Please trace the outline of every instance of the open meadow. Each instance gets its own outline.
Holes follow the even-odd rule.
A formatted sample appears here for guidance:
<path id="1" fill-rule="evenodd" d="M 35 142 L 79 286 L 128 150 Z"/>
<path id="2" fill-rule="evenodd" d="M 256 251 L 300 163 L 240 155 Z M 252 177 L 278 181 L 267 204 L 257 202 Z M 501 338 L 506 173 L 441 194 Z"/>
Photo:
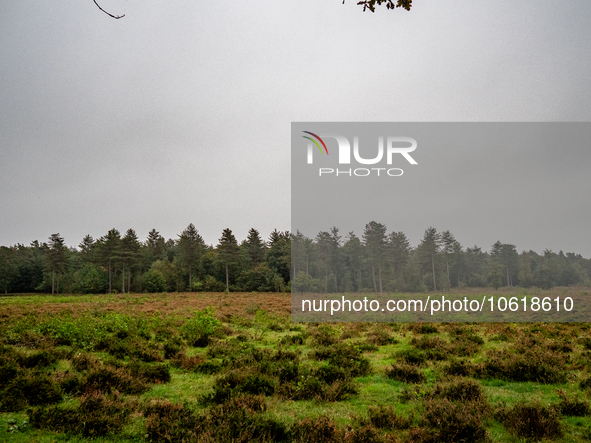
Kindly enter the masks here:
<path id="1" fill-rule="evenodd" d="M 87 295 L 20 295 L 0 298 L 0 441 L 23 442 L 85 441 L 184 442 L 522 442 L 526 441 L 591 442 L 591 323 L 291 323 L 290 318 L 290 293 L 247 293 L 179 293 Z M 584 292 L 588 288 L 558 288 L 538 292 L 548 296 Z M 494 294 L 518 294 L 518 288 L 498 290 Z"/>

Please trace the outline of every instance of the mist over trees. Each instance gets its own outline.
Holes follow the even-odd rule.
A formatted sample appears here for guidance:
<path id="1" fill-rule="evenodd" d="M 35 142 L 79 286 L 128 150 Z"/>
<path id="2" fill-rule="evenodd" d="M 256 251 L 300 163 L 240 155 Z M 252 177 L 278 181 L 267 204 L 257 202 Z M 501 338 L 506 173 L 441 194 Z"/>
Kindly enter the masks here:
<path id="1" fill-rule="evenodd" d="M 153 228 L 143 242 L 132 228 L 123 233 L 113 228 L 97 240 L 87 234 L 76 247 L 68 247 L 64 238 L 58 233 L 51 235 L 46 242 L 33 241 L 30 245 L 0 246 L 0 291 L 4 293 L 105 293 L 187 291 L 289 291 L 293 285 L 294 290 L 308 292 L 403 292 L 448 291 L 453 288 L 474 287 L 537 287 L 548 289 L 554 286 L 591 285 L 591 260 L 574 253 L 517 251 L 515 246 L 497 241 L 485 252 L 479 246 L 463 247 L 450 231 L 438 231 L 432 227 L 427 228 L 419 244 L 413 247 L 403 232 L 388 232 L 386 225 L 372 221 L 366 225 L 360 238 L 353 231 L 343 236 L 337 227 L 319 233 L 312 239 L 300 232 L 292 233 L 274 230 L 265 241 L 256 229 L 250 229 L 246 238 L 239 243 L 230 229 L 223 229 L 217 245 L 207 245 L 194 225 L 190 224 L 174 239 L 165 239 Z"/>

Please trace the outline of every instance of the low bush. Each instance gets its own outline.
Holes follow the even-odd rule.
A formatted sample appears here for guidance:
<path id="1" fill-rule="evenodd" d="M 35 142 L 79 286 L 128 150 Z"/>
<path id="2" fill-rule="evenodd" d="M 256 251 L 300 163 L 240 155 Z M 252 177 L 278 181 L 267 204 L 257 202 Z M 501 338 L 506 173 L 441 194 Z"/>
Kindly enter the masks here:
<path id="1" fill-rule="evenodd" d="M 133 375 L 124 368 L 116 368 L 109 366 L 100 366 L 91 370 L 82 386 L 83 390 L 89 392 L 96 391 L 109 392 L 117 390 L 122 393 L 129 394 L 139 394 L 148 390 L 149 386 L 143 379 Z"/>
<path id="2" fill-rule="evenodd" d="M 344 431 L 338 427 L 334 421 L 326 416 L 319 416 L 317 417 L 307 417 L 295 423 L 292 428 L 292 439 L 293 443 L 338 443 L 343 441 L 344 437 Z"/>
<path id="3" fill-rule="evenodd" d="M 196 356 L 188 357 L 184 351 L 177 353 L 174 357 L 170 359 L 170 365 L 176 368 L 181 368 L 186 370 L 190 370 L 195 368 L 204 362 L 203 358 Z"/>
<path id="4" fill-rule="evenodd" d="M 467 443 L 484 441 L 487 435 L 483 420 L 485 417 L 485 412 L 481 405 L 470 402 L 453 402 L 446 398 L 441 399 L 428 399 L 424 404 L 425 412 L 421 419 L 421 424 L 425 425 L 431 428 L 431 432 L 427 433 L 424 441 L 433 442 L 458 442 Z"/>
<path id="5" fill-rule="evenodd" d="M 284 345 L 303 345 L 305 340 L 303 336 L 304 335 L 298 334 L 296 335 L 287 335 L 282 338 L 279 342 L 279 344 Z"/>
<path id="6" fill-rule="evenodd" d="M 461 401 L 480 402 L 484 401 L 484 395 L 483 390 L 480 384 L 473 380 L 462 378 L 457 378 L 447 382 L 437 384 L 435 388 L 430 392 L 430 397 L 437 398 L 445 398 L 454 401 Z"/>
<path id="7" fill-rule="evenodd" d="M 450 376 L 460 376 L 464 377 L 473 376 L 481 372 L 480 367 L 468 361 L 460 360 L 452 360 L 450 363 L 443 367 L 443 374 Z"/>
<path id="8" fill-rule="evenodd" d="M 44 351 L 40 351 L 21 357 L 19 363 L 21 367 L 27 368 L 31 368 L 41 369 L 46 368 L 52 365 L 57 362 L 57 358 L 55 354 L 50 352 Z"/>
<path id="9" fill-rule="evenodd" d="M 28 405 L 33 406 L 47 405 L 60 402 L 62 399 L 61 387 L 49 377 L 42 373 L 26 373 L 22 372 L 9 382 L 0 394 L 0 410 L 5 412 L 22 410 Z"/>
<path id="10" fill-rule="evenodd" d="M 496 378 L 513 381 L 533 381 L 543 383 L 564 383 L 566 380 L 566 371 L 565 360 L 558 354 L 536 348 L 525 352 L 516 354 L 506 351 L 492 353 L 485 362 L 480 376 L 485 377 Z"/>
<path id="11" fill-rule="evenodd" d="M 521 402 L 515 405 L 513 408 L 500 410 L 496 414 L 497 418 L 513 433 L 518 437 L 537 440 L 547 438 L 554 438 L 560 436 L 562 432 L 559 413 L 555 408 L 543 405 L 538 401 L 528 404 Z"/>
<path id="12" fill-rule="evenodd" d="M 417 368 L 416 366 L 402 363 L 403 364 L 395 364 L 390 367 L 385 373 L 388 378 L 399 381 L 402 381 L 406 383 L 421 383 L 426 381 L 426 377 L 424 373 Z"/>
<path id="13" fill-rule="evenodd" d="M 576 396 L 569 397 L 564 391 L 557 391 L 560 398 L 560 401 L 557 407 L 561 414 L 567 416 L 573 416 L 582 417 L 587 416 L 591 414 L 591 409 L 589 403 L 585 401 L 580 399 Z"/>
<path id="14" fill-rule="evenodd" d="M 405 429 L 409 428 L 414 420 L 414 416 L 412 416 L 408 419 L 396 413 L 395 409 L 391 406 L 380 405 L 376 407 L 370 406 L 368 409 L 368 419 L 369 423 L 377 428 L 389 430 L 400 429 Z"/>
<path id="15" fill-rule="evenodd" d="M 223 368 L 222 364 L 212 361 L 205 361 L 198 364 L 194 367 L 194 371 L 199 373 L 211 375 L 219 373 Z"/>
<path id="16" fill-rule="evenodd" d="M 579 385 L 582 390 L 587 390 L 591 389 L 591 377 L 588 377 L 580 381 Z"/>
<path id="17" fill-rule="evenodd" d="M 100 361 L 91 355 L 83 353 L 80 353 L 73 357 L 71 361 L 72 365 L 76 370 L 80 372 L 84 372 L 100 365 Z"/>
<path id="18" fill-rule="evenodd" d="M 119 433 L 127 423 L 131 409 L 117 397 L 107 397 L 99 393 L 91 393 L 81 398 L 79 407 L 74 409 L 55 406 L 42 408 L 38 407 L 29 410 L 28 413 L 30 425 L 34 428 L 74 434 L 90 437 Z"/>
<path id="19" fill-rule="evenodd" d="M 394 356 L 397 359 L 401 360 L 407 364 L 420 366 L 427 362 L 427 358 L 426 353 L 420 350 L 416 349 L 408 349 L 402 350 L 397 352 Z"/>

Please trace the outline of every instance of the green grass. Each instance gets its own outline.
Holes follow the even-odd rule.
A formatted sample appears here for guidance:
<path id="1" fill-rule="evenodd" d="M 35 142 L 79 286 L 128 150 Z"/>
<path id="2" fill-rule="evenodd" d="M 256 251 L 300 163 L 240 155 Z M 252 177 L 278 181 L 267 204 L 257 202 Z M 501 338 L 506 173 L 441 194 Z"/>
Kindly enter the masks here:
<path id="1" fill-rule="evenodd" d="M 313 353 L 322 347 L 315 340 L 328 330 L 334 347 L 343 344 L 359 345 L 371 339 L 375 330 L 385 331 L 397 343 L 378 346 L 377 350 L 363 352 L 360 358 L 369 360 L 371 373 L 347 379 L 355 385 L 356 393 L 341 401 L 324 401 L 317 399 L 293 400 L 274 394 L 265 398 L 267 412 L 259 412 L 260 416 L 277 420 L 290 428 L 308 417 L 329 416 L 343 429 L 356 429 L 360 421 L 368 418 L 368 408 L 378 405 L 392 405 L 402 417 L 414 416 L 414 427 L 429 430 L 423 418 L 427 401 L 437 385 L 448 380 L 442 369 L 453 359 L 467 362 L 479 368 L 472 379 L 482 386 L 487 407 L 483 421 L 489 442 L 522 442 L 521 437 L 513 435 L 494 414 L 502 408 L 511 408 L 520 402 L 531 403 L 538 401 L 545 405 L 557 405 L 560 400 L 558 390 L 590 402 L 591 390 L 582 391 L 577 383 L 591 374 L 589 359 L 578 358 L 584 350 L 581 339 L 591 336 L 591 330 L 587 324 L 472 324 L 462 326 L 485 340 L 470 357 L 448 355 L 444 361 L 428 360 L 419 367 L 428 380 L 418 387 L 390 379 L 384 374 L 391 365 L 400 362 L 399 352 L 413 350 L 412 338 L 438 336 L 450 350 L 457 336 L 453 324 L 438 324 L 439 333 L 423 335 L 408 324 L 357 324 L 332 324 L 328 325 L 292 324 L 285 314 L 269 312 L 265 314 L 250 306 L 231 316 L 220 316 L 221 324 L 212 336 L 214 342 L 238 343 L 229 357 L 209 359 L 206 348 L 192 346 L 192 338 L 183 334 L 187 316 L 178 313 L 160 314 L 137 312 L 136 306 L 156 302 L 167 303 L 167 295 L 140 295 L 131 296 L 113 295 L 106 296 L 34 295 L 0 298 L 0 311 L 8 313 L 0 318 L 0 347 L 4 345 L 4 354 L 0 353 L 0 368 L 13 363 L 22 374 L 34 377 L 37 369 L 23 367 L 23 357 L 41 349 L 58 353 L 57 362 L 42 370 L 58 386 L 63 378 L 74 375 L 84 382 L 90 371 L 78 371 L 73 363 L 74 357 L 82 353 L 95 357 L 102 365 L 129 372 L 138 358 L 148 359 L 142 368 L 173 362 L 164 359 L 164 344 L 177 343 L 187 357 L 198 357 L 198 361 L 210 361 L 223 366 L 222 373 L 210 375 L 175 367 L 170 367 L 170 381 L 162 383 L 146 378 L 146 391 L 133 395 L 117 394 L 105 386 L 103 395 L 130 408 L 125 423 L 119 432 L 105 436 L 91 437 L 32 428 L 26 406 L 15 412 L 0 412 L 0 441 L 21 442 L 94 442 L 129 441 L 146 442 L 149 405 L 166 400 L 186 407 L 198 414 L 209 414 L 214 406 L 202 402 L 204 395 L 213 393 L 218 379 L 233 370 L 241 375 L 260 371 L 280 387 L 279 371 L 294 359 L 272 360 L 279 350 L 298 352 L 300 368 L 316 377 L 317 371 L 329 363 L 312 359 Z M 567 377 L 566 383 L 548 384 L 531 381 L 518 382 L 507 378 L 490 378 L 482 369 L 493 351 L 520 354 L 519 342 L 528 338 L 530 352 L 544 352 L 558 339 L 574 346 L 564 366 Z M 552 440 L 558 442 L 582 442 L 591 440 L 591 417 L 563 417 L 561 418 L 562 436 Z M 11 307 L 42 307 L 64 305 L 63 312 L 11 315 Z M 64 393 L 59 408 L 78 404 L 83 392 Z M 301 334 L 306 338 L 303 345 L 279 346 L 281 338 Z M 398 441 L 408 441 L 409 430 L 387 430 Z M 81 312 L 68 308 L 68 304 L 91 304 L 92 308 Z M 116 302 L 120 308 L 117 312 L 105 311 L 102 306 Z M 232 370 L 230 358 L 242 358 L 240 365 Z M 232 305 L 232 295 L 225 295 L 226 304 Z M 5 385 L 0 385 L 0 397 L 7 392 Z M 159 362 L 149 361 L 148 355 L 156 355 Z M 547 358 L 558 358 L 563 354 L 556 353 Z M 243 351 L 245 345 L 256 351 Z M 192 329 L 199 334 L 199 324 Z M 115 348 L 126 344 L 122 351 Z"/>

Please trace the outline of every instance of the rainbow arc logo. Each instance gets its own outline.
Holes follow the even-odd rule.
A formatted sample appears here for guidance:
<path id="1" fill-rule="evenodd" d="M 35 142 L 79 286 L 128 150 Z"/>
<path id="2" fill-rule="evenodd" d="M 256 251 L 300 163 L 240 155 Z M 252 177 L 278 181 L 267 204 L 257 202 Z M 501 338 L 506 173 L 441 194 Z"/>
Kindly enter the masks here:
<path id="1" fill-rule="evenodd" d="M 315 139 L 314 139 L 310 137 L 304 135 L 302 137 L 311 141 L 318 147 L 321 153 L 323 153 L 322 149 L 316 140 L 314 140 L 317 139 L 322 145 L 327 155 L 328 155 L 328 151 L 326 145 L 322 139 L 317 135 L 308 131 L 301 131 L 305 133 L 312 135 Z"/>

